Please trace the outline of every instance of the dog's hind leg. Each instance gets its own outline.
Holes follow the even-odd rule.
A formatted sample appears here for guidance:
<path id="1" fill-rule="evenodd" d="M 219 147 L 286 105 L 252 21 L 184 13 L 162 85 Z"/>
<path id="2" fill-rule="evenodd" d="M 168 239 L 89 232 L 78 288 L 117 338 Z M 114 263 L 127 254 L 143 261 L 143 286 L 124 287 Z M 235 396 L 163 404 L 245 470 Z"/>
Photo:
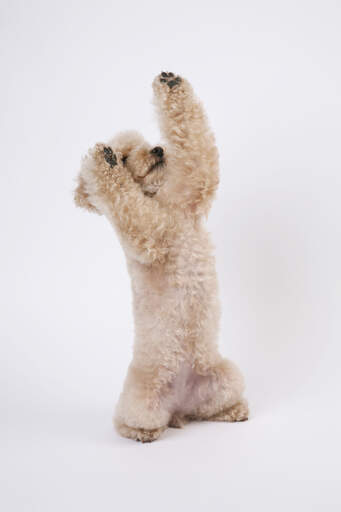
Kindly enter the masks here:
<path id="1" fill-rule="evenodd" d="M 205 381 L 201 378 L 198 382 L 199 389 L 197 393 L 205 398 L 203 400 L 190 415 L 192 419 L 201 420 L 234 422 L 235 421 L 244 421 L 248 419 L 249 412 L 247 402 L 243 397 L 244 385 L 242 376 L 236 365 L 226 359 L 221 358 L 219 362 L 213 367 L 205 371 Z M 198 367 L 197 372 L 202 374 L 202 370 Z"/>
<path id="2" fill-rule="evenodd" d="M 143 442 L 149 442 L 157 439 L 167 427 L 171 416 L 166 404 L 162 399 L 161 392 L 163 380 L 159 370 L 152 370 L 149 368 L 137 368 L 132 364 L 129 368 L 123 391 L 121 395 L 115 412 L 114 423 L 117 430 L 122 436 Z"/>

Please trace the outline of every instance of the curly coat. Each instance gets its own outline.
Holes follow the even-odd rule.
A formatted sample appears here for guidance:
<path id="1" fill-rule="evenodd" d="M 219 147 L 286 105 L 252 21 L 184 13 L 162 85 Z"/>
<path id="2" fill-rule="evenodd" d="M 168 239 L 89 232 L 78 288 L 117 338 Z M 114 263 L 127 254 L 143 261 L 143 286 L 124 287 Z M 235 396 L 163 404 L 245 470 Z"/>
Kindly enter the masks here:
<path id="1" fill-rule="evenodd" d="M 215 264 L 211 242 L 202 220 L 208 213 L 219 182 L 218 151 L 204 111 L 187 80 L 164 72 L 153 81 L 154 99 L 164 145 L 153 148 L 136 132 L 121 133 L 106 144 L 97 144 L 84 158 L 75 195 L 75 203 L 79 206 L 106 216 L 115 228 L 125 252 L 132 283 L 135 326 L 134 354 L 116 410 L 114 421 L 118 432 L 123 436 L 145 442 L 157 439 L 167 426 L 180 427 L 188 420 L 242 421 L 248 418 L 248 407 L 243 395 L 244 386 L 242 375 L 235 365 L 219 354 L 217 342 L 220 312 Z"/>

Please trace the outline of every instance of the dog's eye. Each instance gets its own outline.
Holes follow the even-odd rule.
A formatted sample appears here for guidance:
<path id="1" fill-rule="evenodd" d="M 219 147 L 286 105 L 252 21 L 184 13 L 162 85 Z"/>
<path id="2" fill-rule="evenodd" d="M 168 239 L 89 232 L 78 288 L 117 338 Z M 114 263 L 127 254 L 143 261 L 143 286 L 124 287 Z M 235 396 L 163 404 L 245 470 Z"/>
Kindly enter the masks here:
<path id="1" fill-rule="evenodd" d="M 128 157 L 127 156 L 123 156 L 122 159 L 122 163 L 125 164 Z"/>

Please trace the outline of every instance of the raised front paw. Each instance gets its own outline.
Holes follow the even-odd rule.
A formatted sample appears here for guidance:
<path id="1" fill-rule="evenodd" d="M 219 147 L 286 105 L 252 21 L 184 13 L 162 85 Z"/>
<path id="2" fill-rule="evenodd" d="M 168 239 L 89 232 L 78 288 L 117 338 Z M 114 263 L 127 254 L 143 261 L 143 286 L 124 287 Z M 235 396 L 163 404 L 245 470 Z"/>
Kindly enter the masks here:
<path id="1" fill-rule="evenodd" d="M 187 80 L 171 72 L 164 72 L 164 71 L 155 77 L 153 84 L 153 88 L 156 99 L 161 102 L 161 108 L 165 108 L 165 102 L 171 102 L 176 111 L 183 108 L 183 100 L 191 96 L 192 92 L 191 86 Z"/>
<path id="2" fill-rule="evenodd" d="M 171 89 L 178 85 L 182 82 L 182 78 L 179 76 L 175 76 L 174 73 L 170 72 L 163 72 L 159 75 L 159 79 L 160 83 L 164 83 Z"/>
<path id="3" fill-rule="evenodd" d="M 94 149 L 90 151 L 90 152 L 95 160 L 98 164 L 104 164 L 105 167 L 107 167 L 107 163 L 111 169 L 115 167 L 116 166 L 118 162 L 116 154 L 115 154 L 110 146 L 106 146 L 105 144 L 101 143 L 97 143 L 94 148 Z"/>
<path id="4" fill-rule="evenodd" d="M 117 166 L 117 158 L 112 149 L 110 148 L 112 147 L 105 146 L 103 149 L 104 158 L 106 161 L 110 166 L 112 169 L 116 164 Z"/>
<path id="5" fill-rule="evenodd" d="M 96 195 L 110 191 L 119 186 L 125 181 L 127 174 L 122 163 L 122 156 L 119 152 L 115 153 L 111 147 L 102 143 L 97 143 L 93 148 L 89 150 L 88 154 L 83 160 L 79 178 L 82 182 L 84 191 L 87 195 L 88 198 L 93 199 Z"/>

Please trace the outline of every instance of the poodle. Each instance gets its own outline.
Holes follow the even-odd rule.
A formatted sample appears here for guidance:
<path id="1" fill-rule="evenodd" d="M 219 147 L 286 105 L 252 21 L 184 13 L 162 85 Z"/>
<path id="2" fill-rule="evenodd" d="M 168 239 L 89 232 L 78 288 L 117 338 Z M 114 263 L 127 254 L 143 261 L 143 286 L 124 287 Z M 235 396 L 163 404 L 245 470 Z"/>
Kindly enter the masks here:
<path id="1" fill-rule="evenodd" d="M 96 144 L 83 160 L 75 194 L 76 205 L 106 216 L 115 229 L 125 253 L 132 283 L 135 330 L 133 357 L 115 412 L 114 421 L 117 430 L 122 436 L 144 442 L 155 441 L 167 427 L 181 427 L 190 420 L 202 420 L 234 422 L 248 420 L 248 404 L 243 397 L 244 385 L 242 376 L 235 364 L 220 355 L 217 342 L 220 312 L 217 279 L 212 245 L 202 220 L 208 213 L 219 182 L 218 151 L 203 108 L 188 81 L 170 72 L 162 72 L 153 82 L 154 98 L 163 144 L 151 147 L 138 132 L 130 131 L 119 134 L 106 144 Z"/>

